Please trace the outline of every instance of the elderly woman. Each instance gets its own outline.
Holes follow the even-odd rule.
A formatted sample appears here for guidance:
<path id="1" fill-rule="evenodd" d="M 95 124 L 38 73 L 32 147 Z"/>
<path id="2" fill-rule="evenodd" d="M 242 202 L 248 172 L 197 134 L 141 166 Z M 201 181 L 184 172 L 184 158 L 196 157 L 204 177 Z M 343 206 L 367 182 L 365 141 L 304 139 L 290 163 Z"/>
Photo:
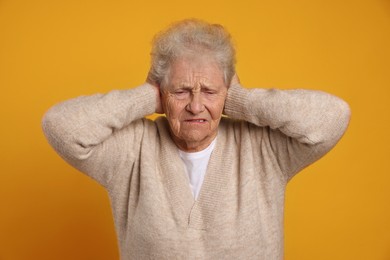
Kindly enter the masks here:
<path id="1" fill-rule="evenodd" d="M 107 189 L 111 202 L 122 259 L 283 259 L 283 216 L 285 189 L 288 182 L 295 174 L 327 153 L 342 136 L 348 125 L 350 114 L 348 105 L 339 98 L 322 92 L 303 90 L 246 89 L 241 86 L 235 73 L 235 52 L 229 35 L 222 26 L 195 20 L 186 20 L 175 24 L 165 31 L 157 35 L 153 44 L 151 69 L 146 83 L 133 89 L 112 91 L 104 95 L 100 94 L 79 97 L 56 105 L 47 112 L 43 120 L 43 129 L 51 145 L 69 163 L 94 179 Z M 143 117 L 155 112 L 167 114 L 153 121 Z"/>

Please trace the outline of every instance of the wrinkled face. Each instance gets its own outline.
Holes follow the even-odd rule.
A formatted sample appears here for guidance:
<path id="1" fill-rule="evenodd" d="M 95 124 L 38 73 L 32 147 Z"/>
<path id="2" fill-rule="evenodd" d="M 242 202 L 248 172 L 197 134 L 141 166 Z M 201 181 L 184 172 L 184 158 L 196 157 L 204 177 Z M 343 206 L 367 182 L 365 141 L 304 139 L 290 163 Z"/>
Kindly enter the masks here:
<path id="1" fill-rule="evenodd" d="M 188 152 L 196 152 L 204 149 L 210 144 L 217 134 L 218 127 L 222 114 L 227 93 L 227 86 L 224 81 L 223 72 L 212 58 L 204 56 L 199 57 L 186 57 L 176 60 L 171 66 L 167 85 L 162 88 L 162 106 L 170 125 L 171 134 L 176 145 L 181 149 Z"/>

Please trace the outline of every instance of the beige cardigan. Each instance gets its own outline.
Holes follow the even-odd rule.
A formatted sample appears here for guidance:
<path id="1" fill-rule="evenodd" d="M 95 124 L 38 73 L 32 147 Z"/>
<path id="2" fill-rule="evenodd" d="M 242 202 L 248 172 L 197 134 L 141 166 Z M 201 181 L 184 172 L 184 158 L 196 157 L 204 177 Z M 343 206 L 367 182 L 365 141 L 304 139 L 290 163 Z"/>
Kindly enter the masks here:
<path id="1" fill-rule="evenodd" d="M 110 197 L 120 249 L 121 259 L 261 259 L 270 260 L 283 258 L 283 218 L 285 187 L 287 183 L 296 173 L 322 156 L 334 146 L 344 133 L 349 121 L 350 113 L 348 105 L 338 98 L 322 92 L 303 90 L 245 89 L 238 85 L 230 87 L 224 112 L 228 117 L 223 118 L 219 126 L 217 143 L 210 160 L 198 200 L 194 200 L 176 147 L 169 135 L 169 127 L 166 119 L 162 117 L 153 122 L 142 117 L 155 111 L 155 93 L 152 86 L 146 84 L 133 89 L 80 97 L 56 105 L 45 114 L 43 121 L 43 129 L 49 142 L 60 155 L 73 166 L 95 179 L 107 189 Z"/>

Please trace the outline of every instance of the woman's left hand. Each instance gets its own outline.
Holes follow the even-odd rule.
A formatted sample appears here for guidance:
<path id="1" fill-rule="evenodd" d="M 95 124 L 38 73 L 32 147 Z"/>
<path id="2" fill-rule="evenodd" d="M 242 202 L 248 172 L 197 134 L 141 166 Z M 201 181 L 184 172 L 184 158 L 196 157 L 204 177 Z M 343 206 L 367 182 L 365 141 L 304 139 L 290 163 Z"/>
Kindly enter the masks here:
<path id="1" fill-rule="evenodd" d="M 240 82 L 239 78 L 237 74 L 238 73 L 235 73 L 230 83 L 229 87 L 233 85 L 239 84 Z"/>

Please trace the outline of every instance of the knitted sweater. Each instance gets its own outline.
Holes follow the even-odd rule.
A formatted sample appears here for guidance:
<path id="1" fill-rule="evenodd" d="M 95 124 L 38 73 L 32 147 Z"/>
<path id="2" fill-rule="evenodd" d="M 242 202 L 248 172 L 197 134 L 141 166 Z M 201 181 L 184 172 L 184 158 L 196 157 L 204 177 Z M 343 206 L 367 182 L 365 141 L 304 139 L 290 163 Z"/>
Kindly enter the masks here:
<path id="1" fill-rule="evenodd" d="M 210 159 L 198 200 L 194 200 L 178 151 L 169 134 L 169 126 L 165 117 L 152 121 L 143 117 L 153 113 L 156 105 L 154 88 L 150 85 L 145 84 L 134 89 L 112 91 L 106 94 L 79 97 L 56 105 L 45 114 L 43 121 L 43 130 L 49 142 L 66 161 L 97 181 L 107 189 L 111 203 L 120 250 L 121 259 L 261 259 L 270 260 L 283 258 L 283 219 L 285 188 L 287 183 L 296 173 L 322 156 L 334 146 L 344 133 L 349 121 L 350 114 L 348 105 L 337 97 L 318 91 L 298 90 L 246 89 L 237 84 L 229 88 L 223 117 L 219 125 L 217 143 Z"/>

